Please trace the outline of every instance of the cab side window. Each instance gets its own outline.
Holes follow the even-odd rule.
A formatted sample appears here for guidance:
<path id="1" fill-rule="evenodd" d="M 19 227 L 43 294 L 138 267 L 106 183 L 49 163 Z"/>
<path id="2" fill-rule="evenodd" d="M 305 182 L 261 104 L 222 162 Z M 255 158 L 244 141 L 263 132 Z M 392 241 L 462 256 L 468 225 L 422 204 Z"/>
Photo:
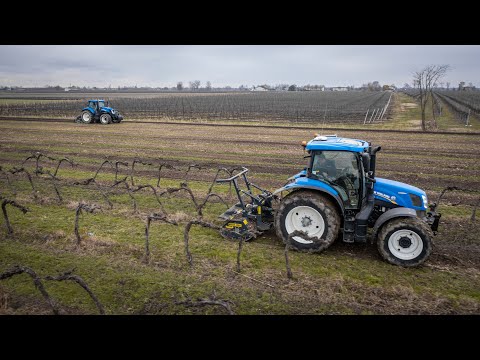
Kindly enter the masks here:
<path id="1" fill-rule="evenodd" d="M 346 208 L 357 208 L 360 202 L 359 193 L 360 189 L 359 170 L 356 156 L 353 153 L 344 151 L 319 151 L 314 156 L 312 170 L 312 174 L 317 176 L 320 180 L 326 182 L 337 190 L 345 203 Z"/>

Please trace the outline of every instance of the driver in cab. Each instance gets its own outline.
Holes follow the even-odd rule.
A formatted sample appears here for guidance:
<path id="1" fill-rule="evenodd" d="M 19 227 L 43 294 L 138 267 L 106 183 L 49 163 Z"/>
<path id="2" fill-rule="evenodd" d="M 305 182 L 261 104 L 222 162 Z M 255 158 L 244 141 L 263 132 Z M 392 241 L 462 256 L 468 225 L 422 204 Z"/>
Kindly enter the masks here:
<path id="1" fill-rule="evenodd" d="M 318 176 L 322 176 L 331 181 L 335 180 L 337 176 L 337 171 L 334 160 L 329 160 L 325 157 L 324 153 L 320 153 L 315 156 L 312 171 L 312 173 Z"/>

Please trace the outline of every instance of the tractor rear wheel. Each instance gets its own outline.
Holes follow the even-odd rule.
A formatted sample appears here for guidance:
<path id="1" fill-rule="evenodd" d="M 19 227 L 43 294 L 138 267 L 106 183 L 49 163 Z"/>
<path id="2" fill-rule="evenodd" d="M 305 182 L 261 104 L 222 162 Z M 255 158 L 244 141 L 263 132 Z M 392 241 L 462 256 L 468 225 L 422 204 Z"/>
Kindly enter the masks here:
<path id="1" fill-rule="evenodd" d="M 382 227 L 378 235 L 377 242 L 377 247 L 379 252 L 383 259 L 392 264 L 407 267 L 412 267 L 417 266 L 425 262 L 430 255 L 432 250 L 432 233 L 430 228 L 425 222 L 418 218 L 410 217 L 406 218 L 399 218 L 391 220 Z"/>
<path id="2" fill-rule="evenodd" d="M 284 243 L 288 242 L 289 235 L 295 231 L 303 231 L 310 237 L 315 237 L 320 239 L 320 241 L 314 241 L 297 236 L 292 237 L 290 245 L 294 250 L 313 252 L 320 252 L 326 249 L 334 242 L 338 235 L 340 227 L 340 217 L 337 208 L 331 200 L 317 192 L 313 191 L 296 191 L 286 196 L 282 201 L 275 215 L 275 225 L 277 236 L 282 239 Z"/>
<path id="3" fill-rule="evenodd" d="M 91 112 L 86 110 L 82 112 L 81 117 L 81 121 L 86 124 L 91 123 L 93 118 L 93 116 Z"/>
<path id="4" fill-rule="evenodd" d="M 104 125 L 106 125 L 110 124 L 112 119 L 110 115 L 108 114 L 102 114 L 100 117 L 100 123 Z"/>

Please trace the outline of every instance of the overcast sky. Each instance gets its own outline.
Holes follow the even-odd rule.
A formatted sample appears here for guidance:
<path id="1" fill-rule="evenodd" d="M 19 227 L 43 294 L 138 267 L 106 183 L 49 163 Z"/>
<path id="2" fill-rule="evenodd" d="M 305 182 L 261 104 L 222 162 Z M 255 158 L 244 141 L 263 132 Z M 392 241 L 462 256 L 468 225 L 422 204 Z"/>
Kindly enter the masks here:
<path id="1" fill-rule="evenodd" d="M 480 86 L 480 45 L 427 45 L 390 45 L 386 46 L 374 45 L 317 45 L 198 45 L 194 46 L 182 45 L 138 45 L 91 46 L 69 45 L 48 46 L 36 45 L 24 45 L 18 46 L 0 45 L 0 85 L 36 86 L 53 85 L 68 86 L 72 85 L 105 87 L 132 86 L 173 87 L 180 80 L 187 86 L 189 81 L 200 80 L 203 87 L 208 80 L 215 86 L 231 86 L 287 83 L 300 85 L 309 84 L 322 84 L 328 86 L 359 86 L 367 82 L 378 81 L 382 84 L 394 84 L 401 87 L 406 82 L 411 84 L 413 72 L 431 64 L 448 64 L 453 68 L 444 79 L 456 87 L 460 81 L 471 82 L 476 86 Z"/>

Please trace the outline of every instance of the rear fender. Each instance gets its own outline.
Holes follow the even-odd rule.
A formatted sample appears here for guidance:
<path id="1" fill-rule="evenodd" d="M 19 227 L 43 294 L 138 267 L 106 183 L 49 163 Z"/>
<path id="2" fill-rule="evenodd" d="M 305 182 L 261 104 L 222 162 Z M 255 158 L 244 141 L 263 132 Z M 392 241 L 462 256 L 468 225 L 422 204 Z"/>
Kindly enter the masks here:
<path id="1" fill-rule="evenodd" d="M 294 183 L 292 183 L 276 190 L 273 194 L 275 195 L 284 191 L 295 192 L 293 191 L 298 191 L 303 189 L 314 190 L 324 194 L 328 195 L 328 197 L 333 198 L 338 206 L 342 216 L 343 217 L 344 212 L 344 208 L 342 200 L 336 192 L 334 194 L 334 189 L 331 191 L 329 191 L 328 186 L 322 187 L 315 186 L 311 185 L 301 185 Z"/>
<path id="2" fill-rule="evenodd" d="M 94 114 L 94 110 L 88 107 L 85 108 L 84 109 L 83 107 L 82 112 L 86 110 L 87 110 L 91 113 L 92 113 L 93 116 Z"/>

